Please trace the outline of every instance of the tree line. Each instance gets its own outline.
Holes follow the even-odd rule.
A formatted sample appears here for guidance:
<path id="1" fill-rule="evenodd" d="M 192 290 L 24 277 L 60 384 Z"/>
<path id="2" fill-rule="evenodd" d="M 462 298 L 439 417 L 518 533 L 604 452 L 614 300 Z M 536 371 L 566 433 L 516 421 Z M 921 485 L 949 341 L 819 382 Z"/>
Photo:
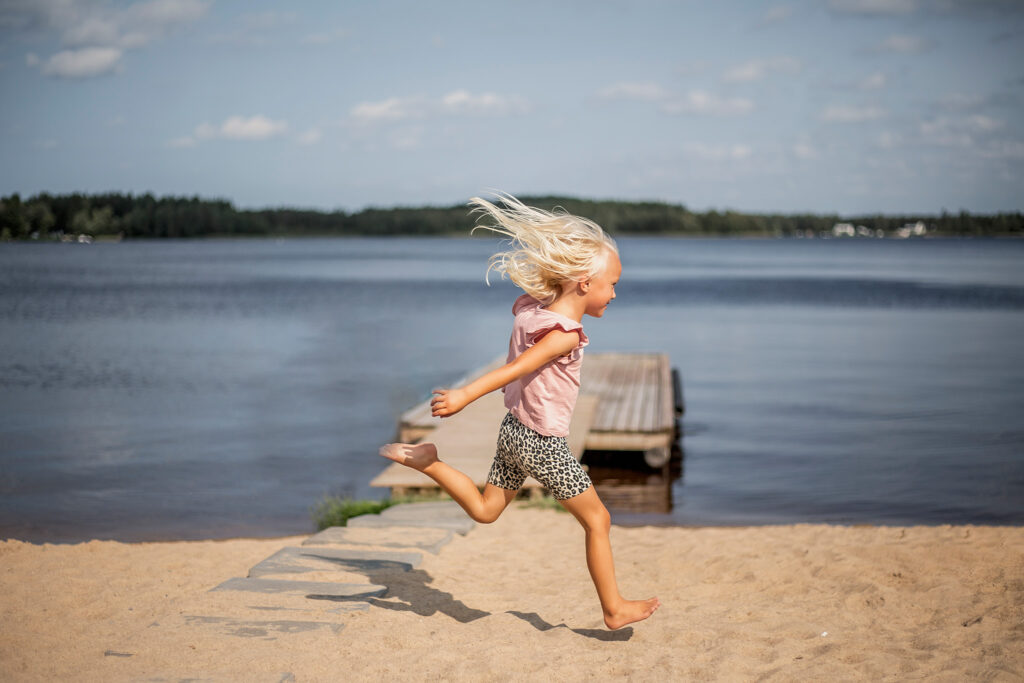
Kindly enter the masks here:
<path id="1" fill-rule="evenodd" d="M 349 236 L 465 236 L 475 223 L 466 206 L 367 208 L 353 213 L 290 208 L 236 209 L 229 200 L 113 193 L 52 195 L 43 192 L 24 200 L 17 193 L 0 198 L 0 240 L 54 240 L 82 234 L 92 237 L 145 238 Z M 930 236 L 1024 236 L 1024 220 L 1021 213 L 972 214 L 964 210 L 931 215 L 754 214 L 729 211 L 694 212 L 680 204 L 594 200 L 552 196 L 520 197 L 525 203 L 547 209 L 558 207 L 593 220 L 614 235 L 655 235 L 809 237 L 829 234 L 835 224 L 848 223 L 890 236 L 901 226 L 923 222 Z"/>

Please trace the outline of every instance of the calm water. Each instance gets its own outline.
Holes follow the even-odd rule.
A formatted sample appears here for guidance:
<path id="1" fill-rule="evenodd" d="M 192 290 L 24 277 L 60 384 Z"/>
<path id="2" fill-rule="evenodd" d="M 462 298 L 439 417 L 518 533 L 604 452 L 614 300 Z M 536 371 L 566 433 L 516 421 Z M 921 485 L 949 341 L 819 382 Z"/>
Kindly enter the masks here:
<path id="1" fill-rule="evenodd" d="M 437 387 L 494 358 L 506 350 L 515 288 L 482 278 L 496 240 L 406 239 L 170 241 L 111 244 L 0 244 L 0 536 L 54 542 L 106 537 L 124 540 L 282 535 L 310 532 L 309 506 L 326 493 L 380 497 L 367 483 L 383 466 L 376 448 L 393 437 L 397 416 Z M 689 240 L 622 238 L 624 270 L 617 297 L 603 319 L 584 318 L 593 351 L 665 351 L 682 374 L 687 411 L 682 421 L 682 460 L 667 472 L 595 473 L 663 488 L 672 505 L 669 514 L 614 512 L 624 523 L 751 524 L 787 522 L 1024 524 L 1024 241 Z"/>

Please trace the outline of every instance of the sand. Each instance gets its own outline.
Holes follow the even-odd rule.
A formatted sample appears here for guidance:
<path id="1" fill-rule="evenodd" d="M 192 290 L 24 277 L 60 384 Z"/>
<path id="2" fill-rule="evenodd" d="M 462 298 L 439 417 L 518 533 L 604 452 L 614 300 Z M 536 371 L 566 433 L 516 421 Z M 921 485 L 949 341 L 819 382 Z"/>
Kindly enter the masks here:
<path id="1" fill-rule="evenodd" d="M 612 633 L 605 629 L 585 563 L 582 531 L 569 514 L 515 504 L 496 522 L 457 537 L 411 571 L 386 570 L 370 577 L 390 591 L 361 612 L 350 603 L 294 596 L 208 591 L 229 578 L 246 576 L 249 568 L 283 547 L 297 545 L 308 536 L 272 539 L 130 544 L 96 541 L 73 545 L 37 545 L 10 540 L 0 544 L 0 676 L 5 681 L 235 680 L 240 681 L 455 680 L 861 680 L 1018 681 L 1024 679 L 1024 529 L 1016 527 L 949 526 L 894 527 L 807 525 L 718 528 L 613 527 L 612 539 L 620 585 L 627 597 L 659 596 L 663 604 L 651 619 Z M 369 582 L 367 576 L 325 572 L 300 577 L 304 580 Z"/>

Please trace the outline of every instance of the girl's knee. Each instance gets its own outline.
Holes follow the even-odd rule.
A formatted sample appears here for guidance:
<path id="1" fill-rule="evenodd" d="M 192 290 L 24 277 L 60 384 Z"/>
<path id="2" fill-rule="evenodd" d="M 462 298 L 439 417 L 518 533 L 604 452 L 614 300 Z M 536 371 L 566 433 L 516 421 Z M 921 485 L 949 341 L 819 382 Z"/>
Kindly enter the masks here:
<path id="1" fill-rule="evenodd" d="M 585 514 L 580 516 L 579 520 L 587 532 L 609 533 L 611 524 L 610 514 L 607 509 L 603 504 L 599 504 Z"/>
<path id="2" fill-rule="evenodd" d="M 470 512 L 469 514 L 471 518 L 476 522 L 484 524 L 490 524 L 497 520 L 503 509 L 493 510 L 482 508 Z"/>

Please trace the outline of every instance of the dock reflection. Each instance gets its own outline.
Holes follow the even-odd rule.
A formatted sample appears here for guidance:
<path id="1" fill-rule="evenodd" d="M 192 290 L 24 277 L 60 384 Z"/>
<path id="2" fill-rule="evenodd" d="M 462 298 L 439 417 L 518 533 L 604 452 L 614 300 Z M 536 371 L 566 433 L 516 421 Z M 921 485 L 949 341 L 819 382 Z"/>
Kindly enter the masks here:
<path id="1" fill-rule="evenodd" d="M 672 443 L 672 452 L 668 462 L 657 468 L 649 466 L 644 459 L 643 451 L 602 451 L 588 450 L 583 453 L 582 463 L 586 466 L 598 494 L 610 512 L 669 514 L 673 508 L 673 484 L 682 479 L 683 471 L 684 453 L 679 441 Z"/>

